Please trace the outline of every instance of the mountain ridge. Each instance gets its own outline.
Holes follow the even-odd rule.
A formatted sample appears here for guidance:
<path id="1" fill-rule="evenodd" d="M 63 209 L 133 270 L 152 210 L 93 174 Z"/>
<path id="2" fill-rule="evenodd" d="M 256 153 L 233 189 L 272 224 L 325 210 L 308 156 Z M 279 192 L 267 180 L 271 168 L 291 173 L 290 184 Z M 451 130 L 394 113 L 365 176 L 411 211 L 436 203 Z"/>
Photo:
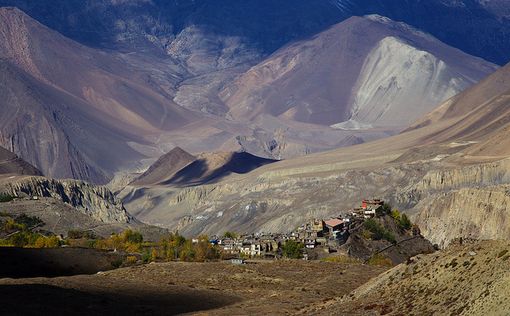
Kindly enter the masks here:
<path id="1" fill-rule="evenodd" d="M 431 36 L 402 23 L 398 23 L 380 16 L 352 17 L 309 39 L 286 46 L 250 70 L 220 92 L 220 96 L 229 108 L 229 115 L 240 120 L 256 120 L 262 113 L 288 119 L 318 124 L 332 125 L 338 128 L 349 129 L 340 123 L 350 120 L 369 129 L 373 126 L 399 130 L 430 110 L 439 103 L 453 96 L 495 70 L 496 66 L 465 54 L 442 43 Z"/>

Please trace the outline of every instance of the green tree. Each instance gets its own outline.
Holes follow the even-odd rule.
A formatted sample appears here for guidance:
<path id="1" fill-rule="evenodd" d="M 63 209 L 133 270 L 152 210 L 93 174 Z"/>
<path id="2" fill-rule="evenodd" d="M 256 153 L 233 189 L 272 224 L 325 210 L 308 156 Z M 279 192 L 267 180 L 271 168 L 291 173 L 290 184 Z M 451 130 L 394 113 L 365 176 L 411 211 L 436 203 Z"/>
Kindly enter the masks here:
<path id="1" fill-rule="evenodd" d="M 143 241 L 143 237 L 141 233 L 139 232 L 133 231 L 129 229 L 123 232 L 122 235 L 124 242 L 128 242 L 137 244 L 141 244 Z"/>
<path id="2" fill-rule="evenodd" d="M 302 257 L 302 252 L 304 247 L 303 244 L 294 240 L 287 240 L 282 247 L 282 253 L 284 257 L 292 259 L 298 259 Z"/>
<path id="3" fill-rule="evenodd" d="M 223 237 L 226 238 L 233 239 L 237 239 L 238 235 L 234 232 L 232 232 L 228 231 L 224 233 Z"/>
<path id="4" fill-rule="evenodd" d="M 195 257 L 195 250 L 193 244 L 191 240 L 186 240 L 181 249 L 179 255 L 180 260 L 183 261 L 194 261 Z"/>
<path id="5" fill-rule="evenodd" d="M 177 233 L 170 233 L 168 236 L 164 237 L 159 241 L 159 245 L 163 254 L 166 258 L 166 260 L 174 260 L 178 259 L 182 248 L 186 241 L 186 239 L 182 236 Z"/>
<path id="6" fill-rule="evenodd" d="M 391 217 L 397 222 L 399 222 L 401 220 L 401 216 L 400 212 L 396 209 L 395 209 L 391 211 Z"/>
<path id="7" fill-rule="evenodd" d="M 403 229 L 408 230 L 412 228 L 412 223 L 409 219 L 406 214 L 402 214 L 400 221 L 400 225 Z"/>
<path id="8" fill-rule="evenodd" d="M 374 219 L 367 219 L 364 223 L 364 225 L 365 229 L 369 231 L 372 235 L 372 239 L 376 240 L 380 240 L 383 239 L 393 243 L 397 242 L 393 234 L 381 225 Z"/>
<path id="9" fill-rule="evenodd" d="M 391 205 L 387 203 L 384 203 L 376 212 L 378 216 L 389 215 L 391 213 L 392 209 Z"/>

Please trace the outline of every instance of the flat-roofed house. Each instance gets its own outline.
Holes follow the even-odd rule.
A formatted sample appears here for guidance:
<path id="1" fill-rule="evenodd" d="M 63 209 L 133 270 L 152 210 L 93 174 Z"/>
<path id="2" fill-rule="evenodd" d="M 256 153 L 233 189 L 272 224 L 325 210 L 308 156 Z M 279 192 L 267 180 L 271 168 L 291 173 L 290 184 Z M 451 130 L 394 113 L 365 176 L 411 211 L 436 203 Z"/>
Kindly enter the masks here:
<path id="1" fill-rule="evenodd" d="M 338 231 L 343 230 L 344 226 L 344 220 L 336 218 L 334 218 L 324 222 L 326 227 L 328 230 L 331 235 L 332 233 Z"/>

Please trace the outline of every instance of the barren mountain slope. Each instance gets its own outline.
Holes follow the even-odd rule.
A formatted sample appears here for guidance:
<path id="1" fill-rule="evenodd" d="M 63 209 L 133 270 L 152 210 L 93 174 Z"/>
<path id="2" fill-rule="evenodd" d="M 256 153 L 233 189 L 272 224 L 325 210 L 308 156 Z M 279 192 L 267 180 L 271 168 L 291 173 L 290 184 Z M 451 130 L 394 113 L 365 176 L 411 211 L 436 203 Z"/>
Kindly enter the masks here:
<path id="1" fill-rule="evenodd" d="M 347 129 L 368 129 L 372 127 L 402 128 L 429 111 L 439 103 L 453 96 L 495 70 L 496 66 L 453 49 L 435 39 L 408 26 L 379 16 L 370 16 L 365 18 L 353 17 L 308 40 L 292 44 L 278 51 L 225 88 L 220 95 L 230 109 L 229 114 L 238 120 L 252 120 L 264 113 L 289 119 L 326 125 Z"/>
<path id="2" fill-rule="evenodd" d="M 117 172 L 126 169 L 138 170 L 171 148 L 182 146 L 192 152 L 245 149 L 260 156 L 281 158 L 334 148 L 385 135 L 379 131 L 365 135 L 360 139 L 345 131 L 335 131 L 329 128 L 267 120 L 259 124 L 242 124 L 187 110 L 171 101 L 174 97 L 185 106 L 191 104 L 182 99 L 195 94 L 190 103 L 209 104 L 210 88 L 202 89 L 201 85 L 212 81 L 212 91 L 223 79 L 223 74 L 196 78 L 197 82 L 180 81 L 192 75 L 179 62 L 168 57 L 164 59 L 142 54 L 117 54 L 91 49 L 76 43 L 43 26 L 17 9 L 2 8 L 0 26 L 0 67 L 2 67 L 0 92 L 3 100 L 4 110 L 0 116 L 0 143 L 53 177 L 84 179 L 104 184 Z M 181 89 L 185 86 L 191 90 L 183 94 Z M 206 101 L 201 100 L 200 93 L 205 94 Z M 193 89 L 201 91 L 197 96 Z"/>
<path id="3" fill-rule="evenodd" d="M 14 154 L 4 148 L 0 147 L 0 174 L 7 174 L 30 175 L 34 175 L 38 176 L 42 175 L 41 172 L 34 167 L 18 157 Z"/>
<path id="4" fill-rule="evenodd" d="M 120 232 L 126 229 L 134 229 L 143 232 L 146 238 L 157 241 L 167 230 L 142 223 L 127 212 L 122 203 L 108 188 L 94 185 L 77 180 L 60 180 L 50 179 L 38 176 L 11 174 L 0 175 L 0 193 L 15 197 L 12 201 L 0 203 L 0 211 L 8 214 L 15 215 L 25 214 L 35 216 L 43 220 L 45 224 L 42 229 L 58 234 L 67 235 L 69 230 L 89 230 L 100 236 L 107 237 L 113 232 Z"/>
<path id="5" fill-rule="evenodd" d="M 43 170 L 50 176 L 79 178 L 103 182 L 120 166 L 134 160 L 138 160 L 143 156 L 130 148 L 127 142 L 144 143 L 146 137 L 180 127 L 196 119 L 196 115 L 176 105 L 166 97 L 156 79 L 147 78 L 147 73 L 138 71 L 129 63 L 115 55 L 91 49 L 71 41 L 35 21 L 17 9 L 1 8 L 0 13 L 0 52 L 2 72 L 2 107 L 7 109 L 1 115 L 1 143 Z"/>
<path id="6" fill-rule="evenodd" d="M 130 189 L 123 193 L 128 209 L 150 223 L 172 228 L 191 235 L 203 232 L 213 234 L 227 230 L 254 231 L 289 231 L 308 219 L 336 215 L 358 205 L 363 198 L 378 197 L 385 199 L 401 210 L 408 211 L 422 228 L 424 236 L 441 246 L 446 246 L 453 239 L 460 237 L 487 238 L 510 238 L 510 233 L 504 224 L 510 217 L 506 187 L 510 182 L 508 171 L 509 151 L 505 142 L 508 99 L 504 88 L 499 88 L 504 92 L 474 106 L 476 110 L 450 118 L 438 120 L 395 136 L 355 146 L 283 161 L 259 168 L 245 175 L 231 175 L 217 183 L 188 188 L 162 188 Z M 510 68 L 506 66 L 479 84 L 485 87 L 500 84 Z M 476 86 L 451 100 L 459 100 L 477 90 Z M 481 146 L 492 142 L 493 146 Z"/>
<path id="7" fill-rule="evenodd" d="M 506 241 L 483 241 L 458 245 L 454 245 L 443 251 L 428 255 L 420 255 L 374 278 L 351 293 L 340 299 L 331 300 L 302 310 L 303 314 L 331 315 L 340 312 L 350 315 L 392 315 L 413 314 L 424 315 L 443 314 L 466 315 L 506 315 L 510 307 L 507 297 L 510 293 L 510 243 Z"/>
<path id="8" fill-rule="evenodd" d="M 288 43 L 317 33 L 352 16 L 360 16 L 368 14 L 377 14 L 412 25 L 434 35 L 444 42 L 471 54 L 499 64 L 510 62 L 507 52 L 510 46 L 510 34 L 508 30 L 508 17 L 510 6 L 507 0 L 417 0 L 395 1 L 365 0 L 282 0 L 278 1 L 268 0 L 247 1 L 225 0 L 218 2 L 207 0 L 184 1 L 144 0 L 90 0 L 86 1 L 70 0 L 37 1 L 27 0 L 0 0 L 0 5 L 17 6 L 41 22 L 69 37 L 88 45 L 134 51 L 161 52 L 174 43 L 174 39 L 194 29 L 213 34 L 204 38 L 208 48 L 223 61 L 228 60 L 234 51 L 237 56 L 246 47 L 269 54 Z M 184 45 L 183 56 L 189 56 L 189 46 Z M 200 48 L 193 53 L 202 54 Z"/>
<path id="9" fill-rule="evenodd" d="M 142 174 L 129 184 L 134 185 L 155 185 L 169 180 L 179 171 L 191 163 L 196 161 L 196 157 L 190 154 L 179 147 L 176 147 L 161 157 Z"/>

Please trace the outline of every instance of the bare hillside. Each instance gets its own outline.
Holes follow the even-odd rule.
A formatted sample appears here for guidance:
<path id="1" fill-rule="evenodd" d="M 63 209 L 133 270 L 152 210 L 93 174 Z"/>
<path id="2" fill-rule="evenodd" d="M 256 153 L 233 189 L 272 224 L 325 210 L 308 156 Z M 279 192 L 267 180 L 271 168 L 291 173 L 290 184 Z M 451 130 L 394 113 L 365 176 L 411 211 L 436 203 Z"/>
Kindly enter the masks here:
<path id="1" fill-rule="evenodd" d="M 72 41 L 40 24 L 19 10 L 11 8 L 0 8 L 0 52 L 2 111 L 0 118 L 0 143 L 43 170 L 47 175 L 57 177 L 71 177 L 104 183 L 116 169 L 134 160 L 139 160 L 145 156 L 133 149 L 127 142 L 146 144 L 145 137 L 183 126 L 196 118 L 194 114 L 180 107 L 164 96 L 160 86 L 149 84 L 144 75 L 117 55 L 88 48 Z"/>
<path id="2" fill-rule="evenodd" d="M 429 255 L 419 255 L 369 281 L 350 294 L 338 300 L 332 300 L 309 309 L 305 313 L 328 315 L 342 310 L 348 315 L 390 315 L 413 314 L 428 315 L 437 314 L 472 315 L 506 315 L 510 307 L 507 297 L 510 293 L 510 244 L 506 241 L 484 241 L 460 245 L 453 245 L 444 251 Z"/>
<path id="3" fill-rule="evenodd" d="M 153 164 L 145 172 L 129 184 L 134 185 L 153 185 L 169 181 L 178 172 L 183 168 L 197 160 L 196 157 L 190 154 L 179 147 L 176 147 L 166 154 L 162 156 Z"/>
<path id="4" fill-rule="evenodd" d="M 402 128 L 431 110 L 439 103 L 455 95 L 495 70 L 496 66 L 445 45 L 436 39 L 409 26 L 380 16 L 352 17 L 311 38 L 284 47 L 256 66 L 224 89 L 220 95 L 230 109 L 229 115 L 241 120 L 252 120 L 264 114 L 305 122 L 328 125 L 343 129 L 359 130 L 381 127 L 392 129 Z"/>
<path id="5" fill-rule="evenodd" d="M 288 232 L 307 219 L 334 216 L 358 205 L 361 199 L 369 197 L 383 198 L 402 210 L 407 211 L 422 229 L 425 237 L 442 247 L 457 237 L 488 238 L 510 238 L 506 223 L 510 216 L 508 212 L 510 203 L 505 193 L 510 180 L 508 173 L 508 148 L 506 141 L 508 99 L 506 95 L 509 84 L 505 79 L 510 68 L 506 66 L 476 86 L 446 102 L 438 112 L 459 100 L 458 108 L 462 110 L 464 102 L 473 102 L 477 90 L 483 95 L 492 86 L 496 87 L 493 94 L 473 104 L 472 109 L 450 117 L 431 120 L 430 124 L 419 125 L 396 136 L 346 148 L 283 161 L 261 167 L 247 174 L 232 174 L 218 182 L 191 188 L 156 188 L 139 191 L 130 188 L 122 193 L 129 209 L 151 223 L 178 229 L 183 233 L 194 234 L 203 232 L 211 234 L 233 229 L 252 231 L 271 231 Z"/>
<path id="6" fill-rule="evenodd" d="M 41 172 L 31 165 L 21 159 L 14 154 L 4 148 L 0 147 L 0 174 L 8 174 L 31 175 L 42 175 Z"/>

